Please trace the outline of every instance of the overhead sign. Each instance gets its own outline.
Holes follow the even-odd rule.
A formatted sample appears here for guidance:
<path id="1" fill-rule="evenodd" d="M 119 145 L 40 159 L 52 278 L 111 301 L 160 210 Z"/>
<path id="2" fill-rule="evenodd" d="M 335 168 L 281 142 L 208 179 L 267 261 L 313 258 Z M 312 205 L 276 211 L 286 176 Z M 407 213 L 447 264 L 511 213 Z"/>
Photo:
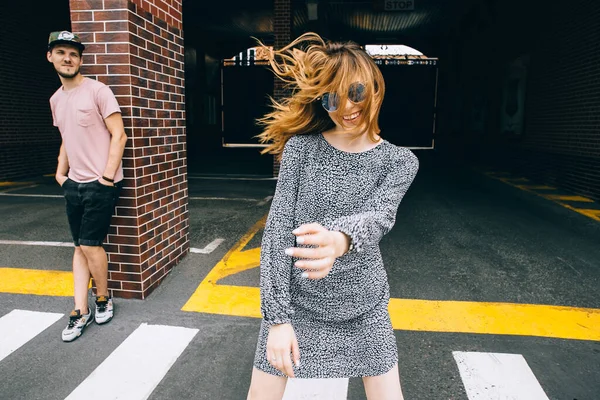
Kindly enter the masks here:
<path id="1" fill-rule="evenodd" d="M 413 11 L 414 9 L 414 1 L 412 0 L 405 0 L 407 1 L 399 0 L 384 0 L 384 11 Z"/>

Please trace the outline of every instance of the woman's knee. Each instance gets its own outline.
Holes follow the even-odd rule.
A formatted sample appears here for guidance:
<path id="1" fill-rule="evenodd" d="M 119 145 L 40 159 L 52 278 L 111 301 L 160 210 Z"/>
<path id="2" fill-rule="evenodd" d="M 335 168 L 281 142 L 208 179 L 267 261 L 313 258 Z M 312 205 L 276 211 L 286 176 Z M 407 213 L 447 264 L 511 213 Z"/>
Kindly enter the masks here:
<path id="1" fill-rule="evenodd" d="M 398 366 L 397 364 L 389 371 L 382 375 L 363 378 L 363 383 L 368 400 L 376 399 L 395 400 L 403 400 L 403 396 L 399 376 Z"/>
<path id="2" fill-rule="evenodd" d="M 248 392 L 247 400 L 281 400 L 284 393 L 287 380 L 286 378 L 275 376 L 259 370 L 257 368 L 253 368 L 249 391 Z"/>

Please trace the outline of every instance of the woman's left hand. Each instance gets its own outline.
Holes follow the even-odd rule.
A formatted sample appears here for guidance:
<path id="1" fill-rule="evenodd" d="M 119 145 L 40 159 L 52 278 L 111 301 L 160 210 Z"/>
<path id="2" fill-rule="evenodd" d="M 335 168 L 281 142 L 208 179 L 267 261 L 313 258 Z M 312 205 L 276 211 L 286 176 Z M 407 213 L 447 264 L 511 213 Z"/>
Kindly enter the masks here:
<path id="1" fill-rule="evenodd" d="M 290 248 L 286 249 L 286 254 L 299 259 L 294 265 L 304 270 L 303 276 L 310 279 L 320 279 L 326 276 L 333 266 L 335 259 L 343 255 L 347 252 L 350 242 L 350 238 L 345 234 L 341 232 L 328 230 L 318 223 L 303 224 L 292 232 L 296 237 L 297 244 L 316 246 L 311 248 Z"/>

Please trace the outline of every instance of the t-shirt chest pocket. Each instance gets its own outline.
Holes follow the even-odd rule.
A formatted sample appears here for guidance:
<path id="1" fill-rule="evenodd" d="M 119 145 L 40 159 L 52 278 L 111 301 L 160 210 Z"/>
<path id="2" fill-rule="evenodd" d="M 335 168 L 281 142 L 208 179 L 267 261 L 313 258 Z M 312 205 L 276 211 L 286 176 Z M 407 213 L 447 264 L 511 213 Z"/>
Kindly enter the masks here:
<path id="1" fill-rule="evenodd" d="M 92 109 L 85 109 L 81 108 L 83 109 L 77 109 L 76 112 L 76 120 L 78 125 L 84 127 L 86 127 L 94 125 L 94 114 L 93 116 L 94 110 Z"/>

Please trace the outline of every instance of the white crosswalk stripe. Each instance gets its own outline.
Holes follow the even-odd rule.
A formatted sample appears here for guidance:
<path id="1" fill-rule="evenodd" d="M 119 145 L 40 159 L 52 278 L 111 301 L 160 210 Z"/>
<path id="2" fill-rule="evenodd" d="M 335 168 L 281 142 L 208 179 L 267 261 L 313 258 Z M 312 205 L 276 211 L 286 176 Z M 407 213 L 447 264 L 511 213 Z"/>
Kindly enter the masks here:
<path id="1" fill-rule="evenodd" d="M 0 319 L 0 361 L 22 346 L 61 318 L 64 314 L 29 311 L 16 309 L 7 314 Z"/>
<path id="2" fill-rule="evenodd" d="M 548 398 L 522 355 L 518 354 L 509 354 L 474 352 L 452 352 L 457 363 L 469 400 L 548 400 Z"/>
<path id="3" fill-rule="evenodd" d="M 161 381 L 200 330 L 175 326 L 151 325 L 143 323 L 128 336 L 65 400 L 79 400 L 112 399 L 141 400 L 148 399 Z M 456 351 L 452 353 L 469 400 L 545 400 L 549 399 L 522 355 L 478 352 L 464 352 Z M 19 310 L 14 310 L 0 318 L 0 361 L 30 341 L 60 319 L 64 314 Z M 289 379 L 283 400 L 346 400 L 349 393 L 349 379 Z"/>
<path id="4" fill-rule="evenodd" d="M 289 379 L 287 383 L 285 392 L 282 400 L 311 400 L 316 399 L 339 400 L 346 400 L 347 398 L 349 379 Z"/>
<path id="5" fill-rule="evenodd" d="M 98 368 L 68 396 L 65 400 L 104 400 L 108 399 L 137 400 L 147 399 L 197 333 L 199 329 L 194 329 L 170 326 L 141 324 Z"/>

